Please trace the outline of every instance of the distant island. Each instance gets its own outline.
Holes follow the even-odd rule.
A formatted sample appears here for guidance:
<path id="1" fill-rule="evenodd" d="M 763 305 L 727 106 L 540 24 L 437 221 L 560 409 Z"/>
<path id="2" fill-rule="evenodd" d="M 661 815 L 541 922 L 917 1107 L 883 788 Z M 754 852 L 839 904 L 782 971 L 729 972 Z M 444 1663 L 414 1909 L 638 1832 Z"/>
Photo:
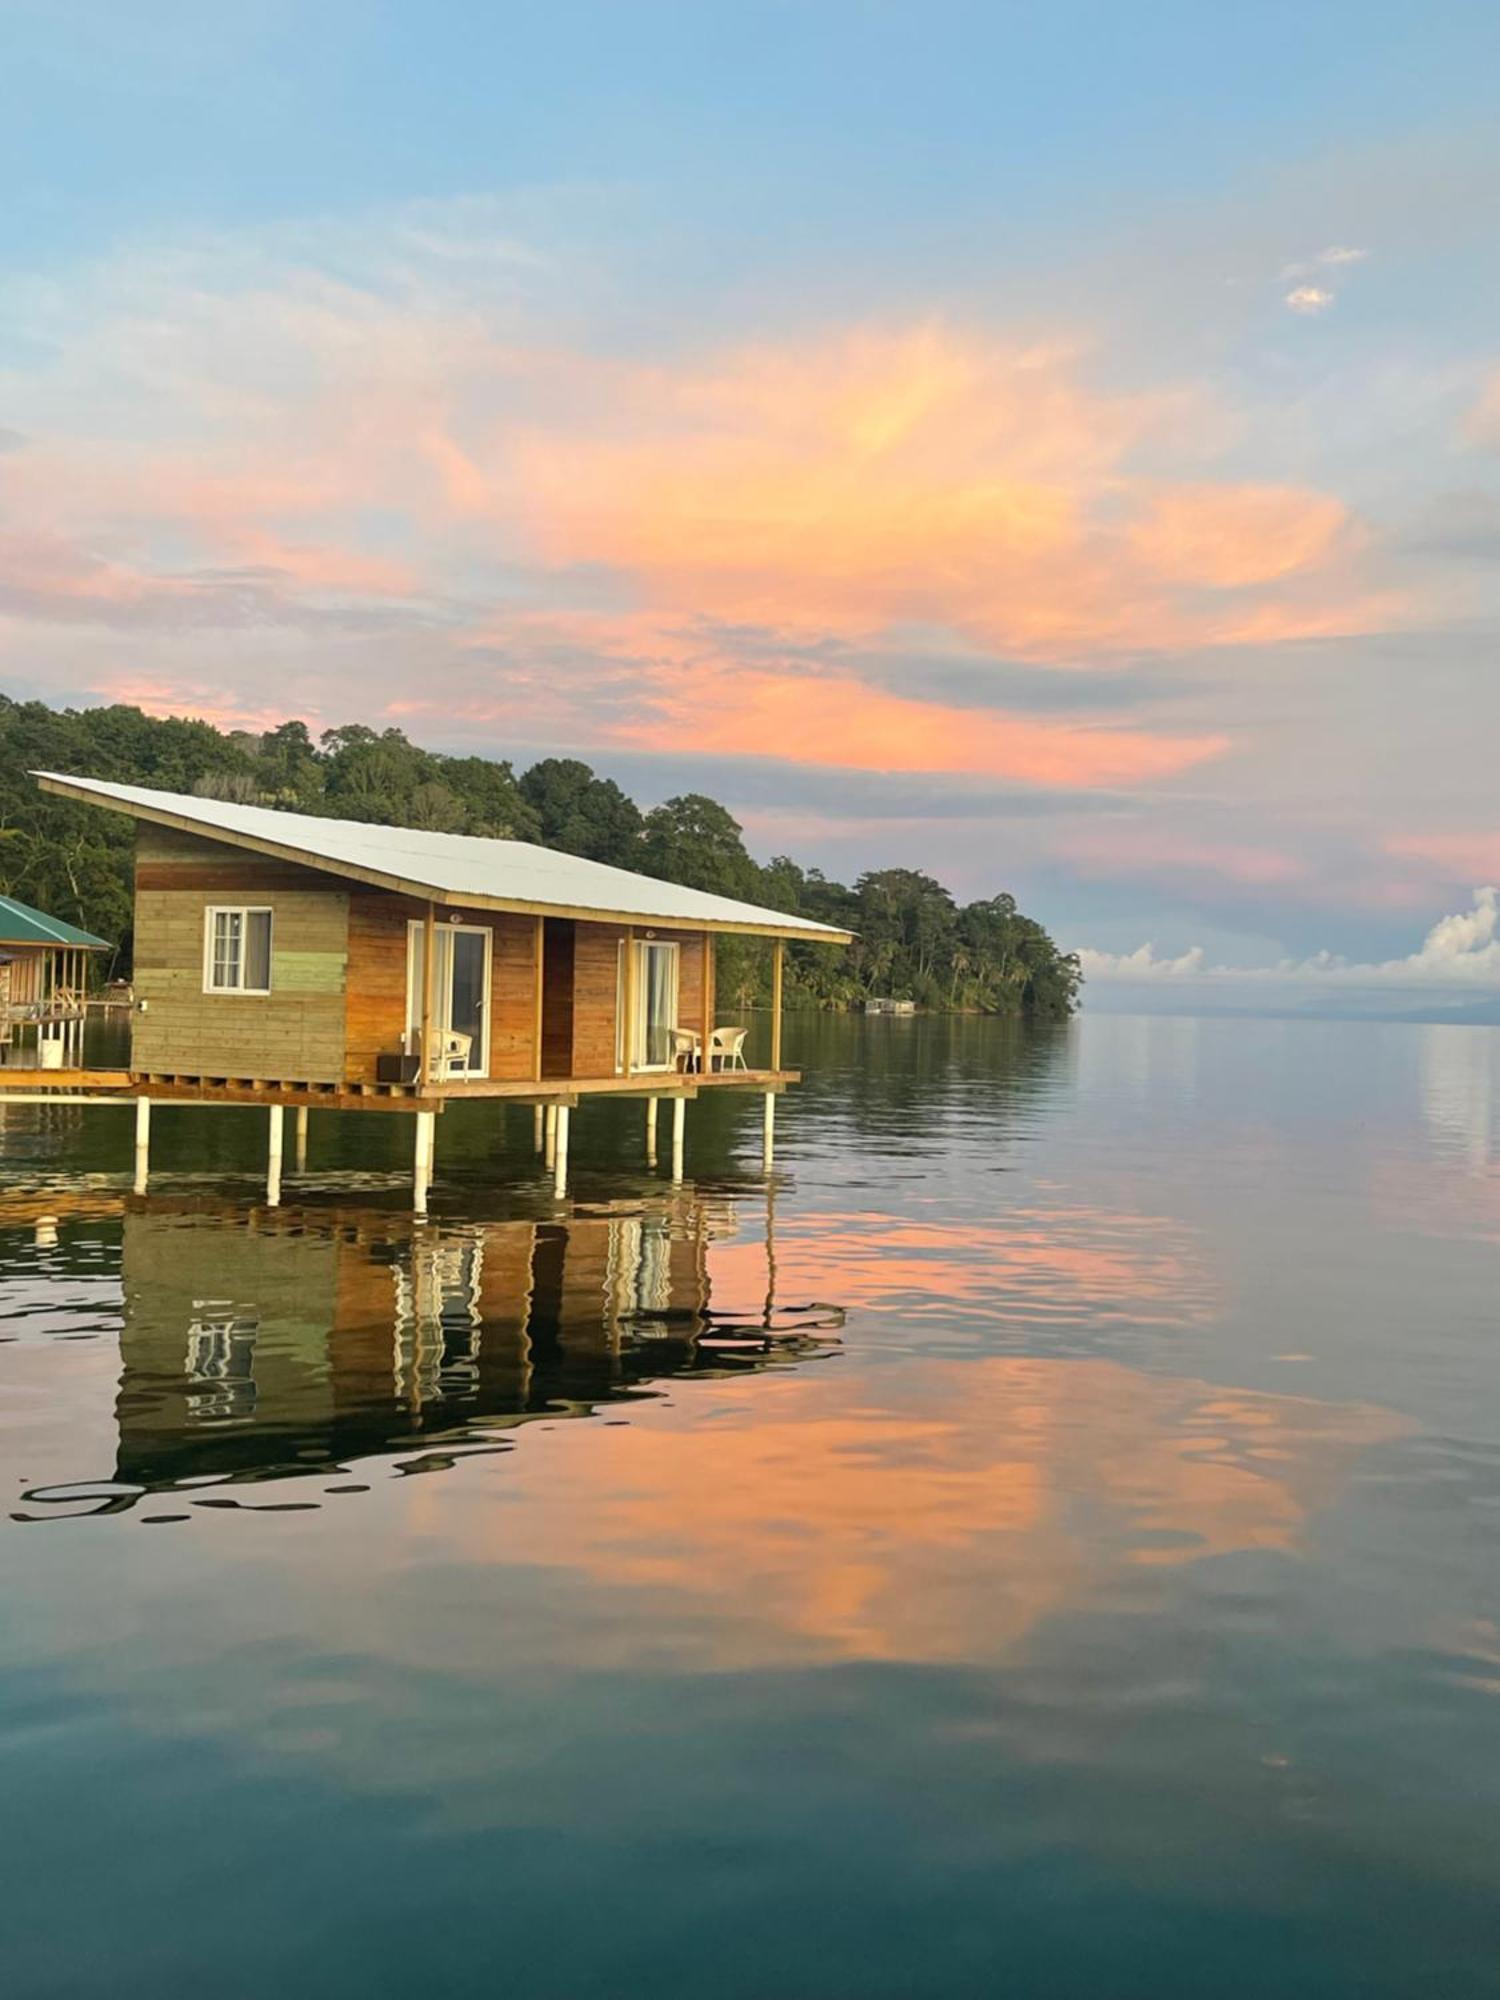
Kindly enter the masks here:
<path id="1" fill-rule="evenodd" d="M 0 695 L 0 888 L 118 943 L 117 972 L 128 973 L 131 954 L 130 823 L 41 793 L 27 775 L 35 767 L 335 818 L 530 841 L 695 888 L 752 901 L 850 929 L 859 941 L 838 955 L 793 945 L 786 956 L 787 1005 L 846 1010 L 876 999 L 908 1000 L 924 1010 L 1059 1020 L 1074 1012 L 1081 983 L 1080 965 L 1004 892 L 962 906 L 935 879 L 913 868 L 875 870 L 847 886 L 781 855 L 761 865 L 746 851 L 740 826 L 723 804 L 690 792 L 644 812 L 618 785 L 575 758 L 546 758 L 517 775 L 510 761 L 424 751 L 397 729 L 375 730 L 356 724 L 328 730 L 315 742 L 303 721 L 289 720 L 265 732 L 222 731 L 199 719 L 153 717 L 127 705 L 60 710 Z M 719 950 L 719 991 L 745 1007 L 767 998 L 766 954 L 746 940 L 724 939 Z"/>

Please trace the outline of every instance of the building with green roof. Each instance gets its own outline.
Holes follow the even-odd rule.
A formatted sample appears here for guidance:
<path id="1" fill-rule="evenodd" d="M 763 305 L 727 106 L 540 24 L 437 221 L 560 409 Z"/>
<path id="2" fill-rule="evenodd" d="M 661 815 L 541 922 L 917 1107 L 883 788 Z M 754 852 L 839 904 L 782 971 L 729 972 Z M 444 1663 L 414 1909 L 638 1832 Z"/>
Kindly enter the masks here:
<path id="1" fill-rule="evenodd" d="M 74 1067 L 82 1062 L 89 957 L 109 948 L 107 940 L 0 893 L 0 1059 L 6 1059 L 28 1035 L 35 1039 L 37 1064 L 44 1067 Z"/>

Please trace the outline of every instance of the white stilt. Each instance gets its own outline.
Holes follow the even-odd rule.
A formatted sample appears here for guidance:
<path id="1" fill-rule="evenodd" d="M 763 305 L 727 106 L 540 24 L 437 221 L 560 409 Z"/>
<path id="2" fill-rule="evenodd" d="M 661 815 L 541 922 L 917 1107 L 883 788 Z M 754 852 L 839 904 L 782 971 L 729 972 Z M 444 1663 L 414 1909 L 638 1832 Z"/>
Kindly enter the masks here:
<path id="1" fill-rule="evenodd" d="M 554 1163 L 554 1192 L 557 1198 L 562 1198 L 566 1192 L 570 1117 L 570 1108 L 566 1105 L 558 1105 L 555 1110 Z"/>
<path id="2" fill-rule="evenodd" d="M 683 1167 L 685 1120 L 685 1098 L 680 1095 L 673 1098 L 672 1117 L 672 1179 L 679 1182 L 683 1177 Z"/>
<path id="3" fill-rule="evenodd" d="M 549 1103 L 545 1109 L 544 1134 L 544 1164 L 550 1168 L 555 1164 L 559 1107 L 556 1103 Z"/>
<path id="4" fill-rule="evenodd" d="M 146 1194 L 149 1175 L 149 1160 L 151 1105 L 149 1098 L 140 1097 L 136 1102 L 134 1164 L 134 1192 L 139 1195 Z"/>
<path id="5" fill-rule="evenodd" d="M 308 1142 L 309 1110 L 306 1105 L 296 1107 L 294 1125 L 294 1155 L 296 1172 L 301 1173 L 306 1171 L 307 1164 Z"/>
<path id="6" fill-rule="evenodd" d="M 269 1106 L 268 1127 L 267 1206 L 275 1207 L 280 1204 L 283 1157 L 284 1107 L 278 1103 Z"/>
<path id="7" fill-rule="evenodd" d="M 427 1213 L 428 1195 L 432 1175 L 435 1151 L 435 1112 L 417 1112 L 414 1118 L 414 1165 L 413 1170 L 414 1212 L 421 1217 Z"/>
<path id="8" fill-rule="evenodd" d="M 763 1167 L 769 1172 L 774 1162 L 774 1135 L 776 1098 L 774 1093 L 766 1092 L 764 1099 L 763 1138 Z"/>
<path id="9" fill-rule="evenodd" d="M 534 1152 L 538 1155 L 542 1154 L 544 1147 L 544 1108 L 540 1103 L 533 1107 L 534 1112 L 533 1129 L 533 1138 Z"/>
<path id="10" fill-rule="evenodd" d="M 658 1101 L 657 1097 L 649 1097 L 646 1102 L 646 1157 L 648 1165 L 655 1166 L 657 1157 Z"/>

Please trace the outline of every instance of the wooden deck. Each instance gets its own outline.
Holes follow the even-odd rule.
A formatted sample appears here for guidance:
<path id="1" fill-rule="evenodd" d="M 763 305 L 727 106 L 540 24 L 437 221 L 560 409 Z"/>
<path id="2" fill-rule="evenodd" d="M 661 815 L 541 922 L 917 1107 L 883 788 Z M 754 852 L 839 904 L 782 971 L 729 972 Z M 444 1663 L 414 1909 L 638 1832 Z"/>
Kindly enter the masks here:
<path id="1" fill-rule="evenodd" d="M 673 1071 L 604 1076 L 531 1079 L 461 1079 L 423 1087 L 416 1085 L 312 1082 L 304 1079 L 267 1079 L 96 1069 L 49 1069 L 0 1066 L 0 1105 L 9 1099 L 47 1097 L 192 1102 L 414 1113 L 441 1110 L 449 1102 L 490 1099 L 529 1104 L 576 1106 L 584 1097 L 692 1098 L 706 1091 L 736 1089 L 775 1094 L 801 1081 L 801 1071 L 732 1069 L 704 1074 Z"/>

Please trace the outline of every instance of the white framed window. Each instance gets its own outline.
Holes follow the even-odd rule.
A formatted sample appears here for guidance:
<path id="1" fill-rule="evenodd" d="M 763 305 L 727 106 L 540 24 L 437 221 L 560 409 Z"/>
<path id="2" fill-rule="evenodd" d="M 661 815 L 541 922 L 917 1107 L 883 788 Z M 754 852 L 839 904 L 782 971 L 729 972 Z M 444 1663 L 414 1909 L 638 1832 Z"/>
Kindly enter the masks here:
<path id="1" fill-rule="evenodd" d="M 204 963 L 204 991 L 210 993 L 267 994 L 271 991 L 272 910 L 265 906 L 210 906 L 205 912 Z"/>

